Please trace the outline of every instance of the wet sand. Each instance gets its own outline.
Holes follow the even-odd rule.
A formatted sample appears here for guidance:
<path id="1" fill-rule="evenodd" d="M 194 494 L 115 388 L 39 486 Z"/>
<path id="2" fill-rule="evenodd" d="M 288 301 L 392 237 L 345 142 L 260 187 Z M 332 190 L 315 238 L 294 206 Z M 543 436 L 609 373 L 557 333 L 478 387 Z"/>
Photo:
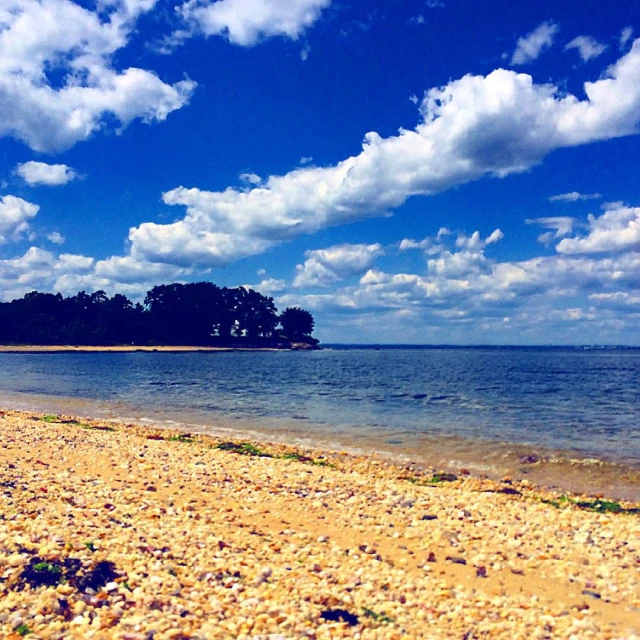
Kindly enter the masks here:
<path id="1" fill-rule="evenodd" d="M 407 468 L 374 457 L 261 443 L 238 448 L 218 438 L 107 422 L 66 419 L 11 411 L 1 414 L 0 483 L 0 637 L 75 638 L 134 640 L 181 638 L 483 638 L 634 638 L 640 635 L 640 515 L 637 504 L 608 505 L 583 496 L 564 496 L 523 481 L 437 476 L 432 470 Z M 600 512 L 609 508 L 624 509 L 619 513 Z"/>

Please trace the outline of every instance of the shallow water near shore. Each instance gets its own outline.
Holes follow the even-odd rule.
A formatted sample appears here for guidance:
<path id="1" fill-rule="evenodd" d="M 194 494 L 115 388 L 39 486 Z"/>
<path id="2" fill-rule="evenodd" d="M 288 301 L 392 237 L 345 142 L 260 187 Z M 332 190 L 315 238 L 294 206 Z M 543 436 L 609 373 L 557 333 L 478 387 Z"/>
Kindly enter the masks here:
<path id="1" fill-rule="evenodd" d="M 640 495 L 640 349 L 603 350 L 503 348 L 431 349 L 403 348 L 333 348 L 321 352 L 148 353 L 0 354 L 0 397 L 5 407 L 136 422 L 254 438 L 268 438 L 296 444 L 372 452 L 425 466 L 461 468 L 494 476 L 509 474 L 566 490 L 596 492 L 637 501 Z"/>

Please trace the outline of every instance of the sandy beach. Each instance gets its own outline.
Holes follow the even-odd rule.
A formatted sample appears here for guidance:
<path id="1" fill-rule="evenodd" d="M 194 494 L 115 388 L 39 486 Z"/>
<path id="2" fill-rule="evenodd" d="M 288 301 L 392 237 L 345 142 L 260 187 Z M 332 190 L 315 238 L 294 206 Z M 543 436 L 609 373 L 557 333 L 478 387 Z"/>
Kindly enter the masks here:
<path id="1" fill-rule="evenodd" d="M 244 350 L 240 347 L 212 347 L 189 345 L 160 345 L 156 346 L 130 345 L 94 346 L 86 345 L 0 345 L 0 353 L 80 353 L 103 352 L 123 353 L 134 352 L 163 352 L 170 353 L 193 352 L 223 352 L 227 351 Z M 252 348 L 251 350 L 272 350 L 267 348 Z"/>
<path id="2" fill-rule="evenodd" d="M 640 638 L 640 514 L 637 504 L 608 502 L 599 496 L 564 496 L 524 482 L 445 475 L 342 452 L 296 450 L 277 444 L 230 442 L 217 438 L 127 425 L 6 411 L 1 414 L 0 488 L 0 638 L 159 640 L 174 638 L 466 638 Z"/>

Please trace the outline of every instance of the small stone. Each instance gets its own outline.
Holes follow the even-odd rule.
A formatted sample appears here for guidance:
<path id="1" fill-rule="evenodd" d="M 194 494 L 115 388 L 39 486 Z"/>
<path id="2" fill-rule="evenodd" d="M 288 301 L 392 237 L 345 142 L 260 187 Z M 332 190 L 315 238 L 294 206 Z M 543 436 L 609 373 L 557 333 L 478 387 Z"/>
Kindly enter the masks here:
<path id="1" fill-rule="evenodd" d="M 24 624 L 24 620 L 22 616 L 18 615 L 14 616 L 9 622 L 10 626 L 14 629 Z"/>
<path id="2" fill-rule="evenodd" d="M 8 557 L 7 562 L 9 566 L 15 568 L 20 567 L 26 564 L 27 560 L 26 556 L 19 554 L 13 554 Z"/>

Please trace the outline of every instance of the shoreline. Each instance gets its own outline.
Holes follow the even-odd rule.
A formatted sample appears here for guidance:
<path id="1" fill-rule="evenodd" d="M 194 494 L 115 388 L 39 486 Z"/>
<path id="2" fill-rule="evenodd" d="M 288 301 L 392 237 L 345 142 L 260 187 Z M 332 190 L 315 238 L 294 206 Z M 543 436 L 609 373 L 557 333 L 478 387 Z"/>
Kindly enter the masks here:
<path id="1" fill-rule="evenodd" d="M 553 490 L 604 495 L 617 499 L 640 501 L 640 465 L 588 452 L 556 448 L 525 442 L 512 442 L 452 435 L 429 435 L 412 434 L 412 446 L 388 444 L 389 433 L 380 438 L 355 431 L 324 431 L 322 426 L 293 419 L 271 416 L 259 418 L 232 417 L 225 413 L 214 413 L 185 415 L 183 411 L 155 410 L 122 406 L 112 407 L 110 402 L 93 399 L 19 394 L 5 396 L 4 409 L 39 414 L 49 413 L 78 416 L 83 420 L 104 420 L 115 424 L 134 423 L 163 430 L 183 430 L 206 436 L 245 439 L 261 443 L 278 443 L 306 449 L 347 451 L 356 455 L 370 455 L 400 466 L 411 465 L 417 469 L 443 469 L 453 472 L 469 470 L 472 475 L 496 480 L 505 476 L 530 482 Z"/>
<path id="2" fill-rule="evenodd" d="M 0 345 L 0 353 L 91 353 L 95 352 L 132 353 L 140 352 L 149 353 L 157 352 L 170 353 L 213 352 L 254 351 L 266 351 L 295 350 L 296 346 L 288 347 L 239 347 L 235 346 L 223 347 L 214 347 L 187 345 L 160 345 L 156 346 L 138 345 L 117 345 L 107 346 L 73 345 Z"/>
<path id="3" fill-rule="evenodd" d="M 3 442 L 0 452 L 0 502 L 5 519 L 0 520 L 0 590 L 0 630 L 5 638 L 21 637 L 16 630 L 24 624 L 35 638 L 106 638 L 142 640 L 152 630 L 156 639 L 298 637 L 422 638 L 481 637 L 486 633 L 503 638 L 566 637 L 629 638 L 640 632 L 640 516 L 637 504 L 622 503 L 617 514 L 603 501 L 546 490 L 524 481 L 482 479 L 468 475 L 447 478 L 365 455 L 235 440 L 136 425 L 5 410 L 0 414 Z M 64 561 L 79 561 L 81 573 L 62 584 L 21 589 L 21 576 L 34 558 L 69 573 Z M 109 582 L 87 592 L 81 579 L 101 562 L 113 562 L 114 573 Z"/>

